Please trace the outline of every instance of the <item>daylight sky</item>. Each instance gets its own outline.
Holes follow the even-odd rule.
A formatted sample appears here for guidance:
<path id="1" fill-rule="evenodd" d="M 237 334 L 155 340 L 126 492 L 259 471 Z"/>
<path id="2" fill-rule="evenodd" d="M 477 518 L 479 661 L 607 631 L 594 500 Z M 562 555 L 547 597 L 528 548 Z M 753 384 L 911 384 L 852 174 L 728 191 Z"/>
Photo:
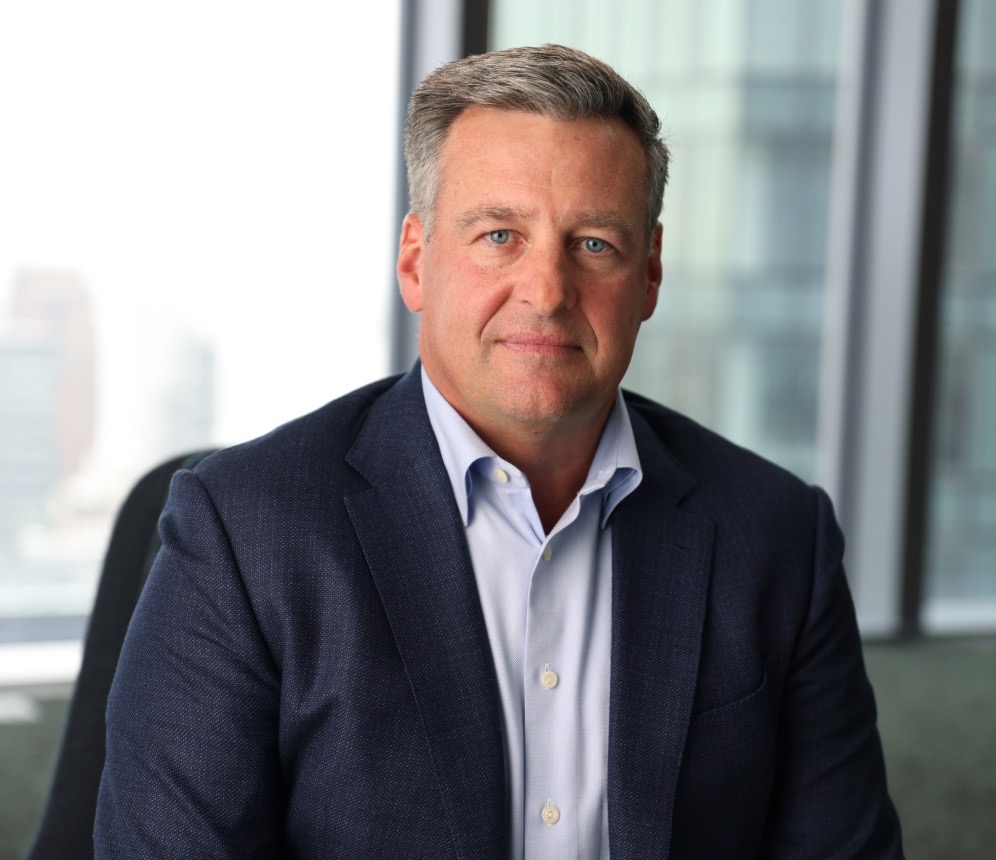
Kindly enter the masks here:
<path id="1" fill-rule="evenodd" d="M 127 450 L 133 427 L 129 399 L 142 370 L 134 362 L 142 319 L 152 314 L 192 327 L 216 344 L 219 362 L 218 441 L 232 441 L 257 433 L 387 370 L 388 303 L 394 278 L 398 2 L 361 3 L 98 0 L 71 2 L 0 0 L 0 295 L 4 297 L 19 266 L 66 266 L 82 273 L 93 297 L 102 357 L 100 444 L 109 450 Z"/>

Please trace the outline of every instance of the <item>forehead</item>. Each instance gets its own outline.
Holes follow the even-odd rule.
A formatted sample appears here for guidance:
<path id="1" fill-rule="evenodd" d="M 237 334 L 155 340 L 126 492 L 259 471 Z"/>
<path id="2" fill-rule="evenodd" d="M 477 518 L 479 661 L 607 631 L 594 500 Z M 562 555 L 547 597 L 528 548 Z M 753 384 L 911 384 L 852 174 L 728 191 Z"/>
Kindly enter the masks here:
<path id="1" fill-rule="evenodd" d="M 441 195 L 449 198 L 490 193 L 502 196 L 528 192 L 549 193 L 565 199 L 573 196 L 610 198 L 635 194 L 643 200 L 648 183 L 647 167 L 642 146 L 635 132 L 621 120 L 596 118 L 564 121 L 529 112 L 473 107 L 464 111 L 453 124 L 442 151 L 440 167 Z"/>

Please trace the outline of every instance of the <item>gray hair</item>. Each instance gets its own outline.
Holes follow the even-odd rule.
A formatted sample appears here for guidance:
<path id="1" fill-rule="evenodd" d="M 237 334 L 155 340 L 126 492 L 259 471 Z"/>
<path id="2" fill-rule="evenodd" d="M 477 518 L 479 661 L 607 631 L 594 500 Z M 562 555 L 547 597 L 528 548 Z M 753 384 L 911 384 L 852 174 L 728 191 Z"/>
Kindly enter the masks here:
<path id="1" fill-rule="evenodd" d="M 668 147 L 661 138 L 661 123 L 644 95 L 607 64 L 573 48 L 550 44 L 539 47 L 520 47 L 471 56 L 440 67 L 427 76 L 415 90 L 409 103 L 404 145 L 411 209 L 421 218 L 427 234 L 431 233 L 434 208 L 440 184 L 440 158 L 451 126 L 464 111 L 473 106 L 539 114 L 560 121 L 619 118 L 635 132 L 643 147 L 648 175 L 647 224 L 649 236 L 661 213 L 670 157 Z"/>

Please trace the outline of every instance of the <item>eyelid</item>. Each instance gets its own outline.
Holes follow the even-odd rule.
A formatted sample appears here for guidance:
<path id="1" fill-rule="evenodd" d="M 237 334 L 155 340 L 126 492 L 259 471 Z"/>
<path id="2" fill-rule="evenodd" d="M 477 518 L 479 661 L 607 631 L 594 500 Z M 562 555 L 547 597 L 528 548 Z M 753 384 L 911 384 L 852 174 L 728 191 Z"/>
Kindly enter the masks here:
<path id="1" fill-rule="evenodd" d="M 576 239 L 571 243 L 572 247 L 583 247 L 585 242 L 592 239 L 604 243 L 607 249 L 618 250 L 618 245 L 614 242 L 601 236 L 593 235 L 584 235 Z"/>

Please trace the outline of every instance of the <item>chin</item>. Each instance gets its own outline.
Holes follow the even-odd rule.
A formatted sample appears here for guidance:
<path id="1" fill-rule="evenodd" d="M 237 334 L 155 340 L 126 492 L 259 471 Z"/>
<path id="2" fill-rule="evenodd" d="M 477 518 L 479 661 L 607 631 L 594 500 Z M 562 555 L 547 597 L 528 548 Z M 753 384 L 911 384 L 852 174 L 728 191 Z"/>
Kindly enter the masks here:
<path id="1" fill-rule="evenodd" d="M 536 386 L 527 384 L 513 387 L 509 390 L 510 399 L 503 405 L 503 412 L 522 424 L 546 425 L 555 424 L 572 417 L 579 417 L 597 411 L 591 407 L 586 398 L 574 392 L 569 392 L 556 388 L 550 391 L 550 386 Z"/>

